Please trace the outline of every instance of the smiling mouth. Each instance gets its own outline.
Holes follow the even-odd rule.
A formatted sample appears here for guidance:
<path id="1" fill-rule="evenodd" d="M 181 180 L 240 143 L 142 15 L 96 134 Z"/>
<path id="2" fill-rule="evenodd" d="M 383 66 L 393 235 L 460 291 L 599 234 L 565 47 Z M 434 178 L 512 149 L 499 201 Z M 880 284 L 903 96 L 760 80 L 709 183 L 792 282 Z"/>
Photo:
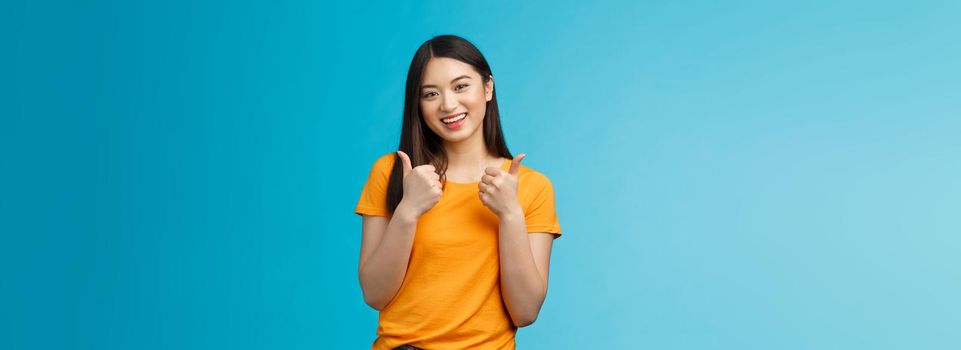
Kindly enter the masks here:
<path id="1" fill-rule="evenodd" d="M 442 118 L 442 122 L 446 124 L 452 124 L 460 121 L 465 118 L 466 118 L 467 114 L 466 112 L 455 116 L 447 118 Z"/>

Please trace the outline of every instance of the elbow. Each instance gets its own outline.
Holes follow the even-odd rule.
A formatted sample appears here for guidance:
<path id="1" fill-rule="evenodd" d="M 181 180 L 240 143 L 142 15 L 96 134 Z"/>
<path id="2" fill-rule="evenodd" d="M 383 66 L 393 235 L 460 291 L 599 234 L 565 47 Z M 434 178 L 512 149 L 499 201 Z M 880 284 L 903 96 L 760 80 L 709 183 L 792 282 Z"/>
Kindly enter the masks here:
<path id="1" fill-rule="evenodd" d="M 526 327 L 534 323 L 538 316 L 546 294 L 545 292 L 540 297 L 535 306 L 529 308 L 519 309 L 513 309 L 514 312 L 510 312 L 512 323 L 518 328 Z"/>
<path id="2" fill-rule="evenodd" d="M 376 297 L 372 292 L 370 287 L 366 286 L 364 282 L 363 274 L 361 271 L 360 276 L 360 284 L 363 297 L 365 303 L 372 308 L 379 311 L 383 309 L 385 305 L 384 301 L 380 298 Z"/>
<path id="3" fill-rule="evenodd" d="M 538 316 L 546 296 L 546 290 L 539 296 L 536 306 L 522 310 L 518 310 L 518 315 L 511 314 L 511 318 L 514 325 L 518 328 L 526 327 L 534 323 Z"/>
<path id="4" fill-rule="evenodd" d="M 522 317 L 512 318 L 512 320 L 514 324 L 517 328 L 520 328 L 528 326 L 532 324 L 536 321 L 537 315 L 535 314 L 533 315 Z"/>
<path id="5" fill-rule="evenodd" d="M 379 311 L 383 309 L 385 305 L 385 303 L 381 300 L 372 296 L 364 290 L 364 300 L 367 305 L 374 309 Z"/>
<path id="6" fill-rule="evenodd" d="M 372 308 L 380 312 L 383 308 L 383 304 L 379 302 L 375 301 L 365 298 L 365 303 Z"/>

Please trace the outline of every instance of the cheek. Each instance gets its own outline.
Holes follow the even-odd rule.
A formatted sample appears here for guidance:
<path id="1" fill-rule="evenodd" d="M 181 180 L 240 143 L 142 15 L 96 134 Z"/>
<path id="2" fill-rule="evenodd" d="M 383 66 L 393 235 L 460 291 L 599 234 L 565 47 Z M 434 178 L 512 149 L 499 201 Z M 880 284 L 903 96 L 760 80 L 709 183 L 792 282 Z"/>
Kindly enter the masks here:
<path id="1" fill-rule="evenodd" d="M 487 102 L 486 97 L 482 89 L 480 92 L 471 94 L 469 98 L 469 105 L 471 109 L 476 112 L 486 112 L 486 106 Z"/>
<path id="2" fill-rule="evenodd" d="M 421 101 L 419 105 L 421 115 L 425 117 L 426 119 L 430 120 L 434 119 L 434 115 L 436 114 L 436 106 L 434 106 L 429 102 L 425 101 Z"/>
<path id="3" fill-rule="evenodd" d="M 476 89 L 472 95 L 475 101 L 480 104 L 484 104 L 488 101 L 486 99 L 486 94 L 484 90 L 482 89 Z"/>

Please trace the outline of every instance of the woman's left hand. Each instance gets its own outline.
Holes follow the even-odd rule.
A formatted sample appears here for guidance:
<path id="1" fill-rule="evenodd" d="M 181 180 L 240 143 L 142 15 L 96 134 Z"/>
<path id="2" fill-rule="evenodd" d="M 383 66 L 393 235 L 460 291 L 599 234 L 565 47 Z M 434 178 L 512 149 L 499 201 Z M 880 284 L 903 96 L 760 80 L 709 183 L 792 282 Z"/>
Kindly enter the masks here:
<path id="1" fill-rule="evenodd" d="M 521 161 L 527 154 L 521 154 L 513 158 L 509 171 L 505 172 L 499 167 L 487 167 L 479 185 L 479 196 L 482 203 L 498 216 L 513 213 L 518 214 L 522 212 L 517 196 L 519 166 Z"/>

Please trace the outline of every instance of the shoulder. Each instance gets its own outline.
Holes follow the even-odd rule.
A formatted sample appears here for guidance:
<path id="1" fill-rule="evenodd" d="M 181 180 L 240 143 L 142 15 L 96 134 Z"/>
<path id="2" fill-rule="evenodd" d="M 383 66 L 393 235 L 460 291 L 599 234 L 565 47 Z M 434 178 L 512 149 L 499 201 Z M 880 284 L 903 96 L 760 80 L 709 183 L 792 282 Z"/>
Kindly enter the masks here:
<path id="1" fill-rule="evenodd" d="M 547 212 L 553 212 L 555 193 L 553 185 L 548 176 L 543 173 L 525 165 L 521 164 L 518 174 L 518 200 L 524 209 L 525 215 L 529 221 L 527 223 L 536 222 L 540 222 L 543 218 L 537 218 L 529 215 L 546 215 Z M 537 229 L 536 231 L 540 231 L 543 229 Z"/>
<path id="2" fill-rule="evenodd" d="M 534 169 L 521 163 L 518 174 L 518 181 L 522 186 L 534 189 L 552 188 L 552 184 L 548 176 Z"/>
<path id="3" fill-rule="evenodd" d="M 369 179 L 377 179 L 380 181 L 385 181 L 389 178 L 392 171 L 395 159 L 395 153 L 391 152 L 391 153 L 384 154 L 375 159 L 370 168 L 369 173 Z"/>
<path id="4" fill-rule="evenodd" d="M 372 171 L 385 172 L 389 172 L 392 168 L 396 158 L 396 152 L 391 152 L 382 155 L 377 158 L 374 162 L 372 166 Z"/>

